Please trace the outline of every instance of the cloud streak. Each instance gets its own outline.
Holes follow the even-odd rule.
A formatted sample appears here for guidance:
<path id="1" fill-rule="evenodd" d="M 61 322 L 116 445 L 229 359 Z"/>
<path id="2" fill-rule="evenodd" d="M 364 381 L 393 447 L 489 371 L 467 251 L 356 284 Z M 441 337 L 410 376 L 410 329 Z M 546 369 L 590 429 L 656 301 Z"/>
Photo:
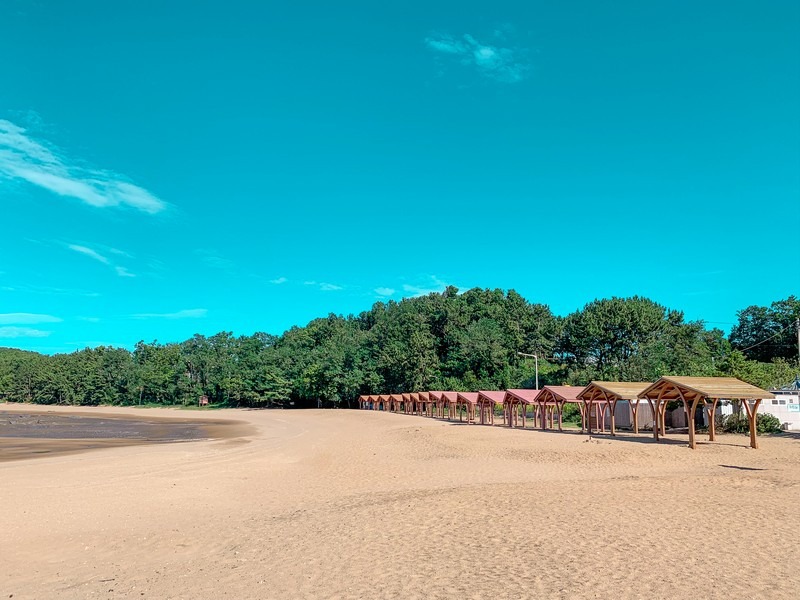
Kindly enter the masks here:
<path id="1" fill-rule="evenodd" d="M 129 207 L 153 215 L 166 209 L 167 204 L 145 189 L 128 181 L 123 176 L 108 170 L 88 168 L 69 158 L 64 152 L 50 144 L 38 141 L 29 135 L 27 130 L 7 120 L 0 119 L 0 175 L 10 179 L 22 180 L 61 196 L 72 197 L 94 207 Z"/>
<path id="2" fill-rule="evenodd" d="M 322 291 L 340 291 L 345 288 L 342 286 L 330 283 L 313 281 L 304 281 L 303 284 L 307 286 L 314 286 L 318 287 Z"/>
<path id="3" fill-rule="evenodd" d="M 119 276 L 129 278 L 136 277 L 136 275 L 127 270 L 125 267 L 114 264 L 111 259 L 97 251 L 89 247 L 76 244 L 68 244 L 67 247 L 73 251 L 88 257 L 109 267 Z M 130 257 L 131 256 L 122 251 L 110 248 L 109 252 L 118 255 Z"/>
<path id="4" fill-rule="evenodd" d="M 413 296 L 414 297 L 427 295 L 433 293 L 443 293 L 449 284 L 441 280 L 435 276 L 430 276 L 429 281 L 421 285 L 417 285 L 403 284 L 403 291 Z"/>
<path id="5" fill-rule="evenodd" d="M 425 44 L 429 49 L 440 54 L 448 55 L 458 60 L 461 64 L 474 67 L 478 72 L 487 77 L 503 83 L 516 83 L 522 81 L 527 75 L 530 66 L 518 57 L 521 50 L 481 43 L 473 35 L 465 34 L 459 38 L 448 35 L 437 34 L 425 38 Z"/>
<path id="6" fill-rule="evenodd" d="M 132 318 L 137 319 L 179 319 L 202 318 L 207 317 L 208 310 L 203 308 L 199 308 L 195 309 L 186 309 L 171 313 L 141 313 L 132 315 Z"/>
<path id="7" fill-rule="evenodd" d="M 61 318 L 52 315 L 31 313 L 5 313 L 0 315 L 0 325 L 27 325 L 47 323 L 55 323 L 62 322 Z"/>
<path id="8" fill-rule="evenodd" d="M 6 327 L 0 327 L 0 338 L 41 338 L 49 336 L 52 332 L 26 327 L 8 326 Z"/>

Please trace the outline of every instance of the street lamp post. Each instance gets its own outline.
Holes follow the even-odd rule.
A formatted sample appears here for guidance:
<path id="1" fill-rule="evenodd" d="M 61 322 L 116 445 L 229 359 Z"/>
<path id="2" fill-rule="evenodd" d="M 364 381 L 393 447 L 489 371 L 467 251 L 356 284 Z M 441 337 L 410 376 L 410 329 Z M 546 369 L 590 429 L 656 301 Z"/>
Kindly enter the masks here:
<path id="1" fill-rule="evenodd" d="M 533 357 L 535 360 L 535 389 L 538 390 L 539 388 L 538 365 L 538 354 L 532 354 L 520 352 L 516 352 L 516 354 L 521 356 L 528 357 Z"/>

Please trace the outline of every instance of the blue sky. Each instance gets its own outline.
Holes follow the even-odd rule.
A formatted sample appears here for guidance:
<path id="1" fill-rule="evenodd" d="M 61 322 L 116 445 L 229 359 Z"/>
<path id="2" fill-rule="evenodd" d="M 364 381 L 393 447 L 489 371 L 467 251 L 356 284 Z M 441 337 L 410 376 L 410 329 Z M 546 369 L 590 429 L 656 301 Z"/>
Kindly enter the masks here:
<path id="1" fill-rule="evenodd" d="M 4 0 L 0 13 L 0 344 L 52 353 L 103 344 L 131 347 L 138 340 L 180 341 L 196 333 L 280 331 L 330 313 L 357 313 L 380 301 L 442 290 L 445 285 L 511 288 L 563 315 L 598 297 L 643 295 L 727 330 L 738 309 L 798 294 L 800 189 L 800 4 L 794 1 L 700 2 L 325 2 Z"/>

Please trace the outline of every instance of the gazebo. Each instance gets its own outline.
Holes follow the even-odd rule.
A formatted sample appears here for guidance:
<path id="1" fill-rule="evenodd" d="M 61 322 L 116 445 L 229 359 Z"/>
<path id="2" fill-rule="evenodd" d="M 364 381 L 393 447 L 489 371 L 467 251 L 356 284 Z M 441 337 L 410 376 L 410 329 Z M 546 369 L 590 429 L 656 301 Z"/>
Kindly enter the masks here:
<path id="1" fill-rule="evenodd" d="M 480 423 L 494 425 L 494 410 L 496 405 L 500 405 L 504 407 L 504 403 L 506 391 L 478 391 L 478 406 L 480 410 Z"/>
<path id="2" fill-rule="evenodd" d="M 541 429 L 546 430 L 549 421 L 550 427 L 554 429 L 555 411 L 558 415 L 558 430 L 562 431 L 563 408 L 566 403 L 574 403 L 578 404 L 581 410 L 582 420 L 582 426 L 581 431 L 584 431 L 584 421 L 588 421 L 588 416 L 585 411 L 582 401 L 578 398 L 578 394 L 585 388 L 574 386 L 544 386 L 544 387 L 539 395 L 537 396 L 536 401 L 540 408 L 541 416 Z"/>
<path id="3" fill-rule="evenodd" d="M 585 414 L 588 418 L 588 432 L 592 434 L 591 423 L 591 411 L 594 403 L 602 407 L 604 416 L 607 407 L 610 413 L 610 434 L 615 436 L 615 414 L 617 402 L 621 400 L 629 402 L 633 417 L 633 424 L 634 432 L 638 434 L 638 422 L 637 418 L 639 399 L 639 394 L 645 390 L 651 384 L 647 382 L 615 382 L 593 381 L 583 389 L 578 396 L 585 404 Z"/>
<path id="4" fill-rule="evenodd" d="M 400 412 L 401 404 L 402 406 L 403 395 L 399 393 L 390 394 L 390 412 Z"/>
<path id="5" fill-rule="evenodd" d="M 428 392 L 418 392 L 418 414 L 423 414 L 423 410 L 426 416 L 433 416 L 433 406 Z"/>
<path id="6" fill-rule="evenodd" d="M 419 415 L 423 413 L 420 411 L 419 393 L 413 392 L 408 394 L 411 407 L 411 413 Z"/>
<path id="7" fill-rule="evenodd" d="M 389 405 L 390 399 L 389 395 L 381 394 L 382 395 L 373 396 L 373 410 L 381 410 L 385 411 L 389 410 Z"/>
<path id="8" fill-rule="evenodd" d="M 653 429 L 654 437 L 658 442 L 660 429 L 664 429 L 664 411 L 667 403 L 671 401 L 682 401 L 687 417 L 690 448 L 696 449 L 695 416 L 698 405 L 702 403 L 709 416 L 709 441 L 715 441 L 715 429 L 714 418 L 717 404 L 720 399 L 741 401 L 746 410 L 750 428 L 750 447 L 758 449 L 756 433 L 756 419 L 758 407 L 763 399 L 775 399 L 773 394 L 735 378 L 727 377 L 663 377 L 638 394 L 639 398 L 647 399 L 653 410 Z"/>
<path id="9" fill-rule="evenodd" d="M 451 391 L 440 392 L 441 396 L 441 402 L 444 410 L 446 410 L 448 420 L 455 418 L 459 411 L 458 396 L 457 392 Z"/>
<path id="10" fill-rule="evenodd" d="M 430 400 L 430 415 L 433 417 L 444 418 L 445 414 L 445 400 L 443 397 L 441 392 L 437 395 L 431 392 L 427 392 Z"/>
<path id="11" fill-rule="evenodd" d="M 411 409 L 410 394 L 406 393 L 402 393 L 404 394 L 401 394 L 402 400 L 403 410 L 404 414 L 409 414 Z"/>
<path id="12" fill-rule="evenodd" d="M 540 394 L 541 390 L 523 389 L 509 389 L 505 391 L 504 400 L 504 410 L 505 416 L 508 420 L 508 427 L 515 427 L 518 422 L 517 408 L 522 407 L 522 427 L 525 428 L 527 406 L 531 405 L 535 405 L 537 396 Z M 535 410 L 534 412 L 534 427 L 535 425 Z"/>
<path id="13" fill-rule="evenodd" d="M 477 404 L 478 402 L 478 392 L 457 392 L 457 402 L 459 406 L 463 406 L 466 408 L 467 416 L 467 423 L 474 423 Z M 462 416 L 459 411 L 459 420 L 462 420 Z"/>

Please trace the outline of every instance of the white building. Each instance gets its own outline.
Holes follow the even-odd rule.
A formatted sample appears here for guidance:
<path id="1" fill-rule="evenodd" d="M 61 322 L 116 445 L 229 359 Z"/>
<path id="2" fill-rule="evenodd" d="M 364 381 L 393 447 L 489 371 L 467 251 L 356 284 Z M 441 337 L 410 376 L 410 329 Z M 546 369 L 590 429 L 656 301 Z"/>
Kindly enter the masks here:
<path id="1" fill-rule="evenodd" d="M 772 400 L 763 400 L 759 408 L 759 412 L 771 414 L 777 417 L 785 430 L 800 430 L 800 390 L 769 390 L 777 397 Z"/>

